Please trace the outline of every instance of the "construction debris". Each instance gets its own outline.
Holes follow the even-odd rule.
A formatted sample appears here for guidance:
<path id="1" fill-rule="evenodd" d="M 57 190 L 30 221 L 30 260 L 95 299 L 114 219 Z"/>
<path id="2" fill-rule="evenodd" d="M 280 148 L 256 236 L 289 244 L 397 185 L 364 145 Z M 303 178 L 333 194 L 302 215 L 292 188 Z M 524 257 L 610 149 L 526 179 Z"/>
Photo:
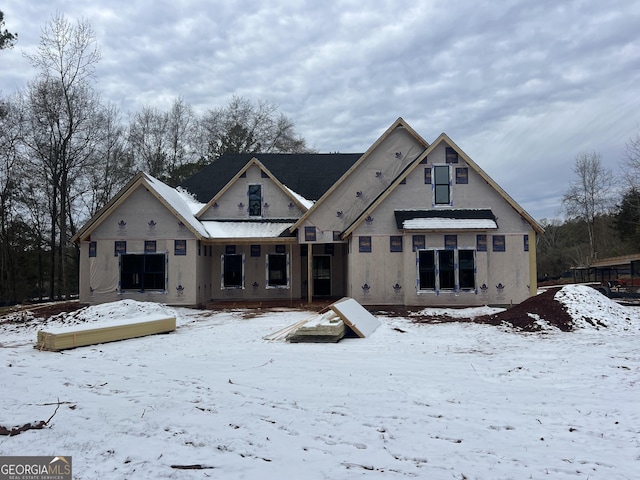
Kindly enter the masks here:
<path id="1" fill-rule="evenodd" d="M 308 318 L 298 322 L 270 335 L 264 336 L 265 340 L 285 340 L 291 343 L 334 343 L 349 335 L 363 338 L 370 335 L 380 324 L 378 320 L 355 300 L 350 297 L 346 297 L 334 303 L 326 309 Z"/>
<path id="2" fill-rule="evenodd" d="M 363 338 L 368 336 L 376 330 L 380 324 L 377 319 L 353 298 L 346 297 L 341 300 L 331 305 L 330 308 L 337 313 L 344 322 L 358 337 Z"/>
<path id="3" fill-rule="evenodd" d="M 345 336 L 345 325 L 341 318 L 332 309 L 330 311 L 311 320 L 300 326 L 286 336 L 286 340 L 292 343 L 312 342 L 315 343 L 333 343 L 337 342 Z"/>

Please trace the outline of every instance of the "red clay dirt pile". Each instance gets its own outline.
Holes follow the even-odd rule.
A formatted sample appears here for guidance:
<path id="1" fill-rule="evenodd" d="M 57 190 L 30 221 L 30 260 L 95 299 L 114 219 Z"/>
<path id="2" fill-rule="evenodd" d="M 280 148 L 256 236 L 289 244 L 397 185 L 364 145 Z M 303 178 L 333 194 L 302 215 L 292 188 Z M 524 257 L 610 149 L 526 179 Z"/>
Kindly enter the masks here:
<path id="1" fill-rule="evenodd" d="M 544 324 L 539 321 L 540 318 L 550 325 L 556 327 L 562 331 L 572 331 L 574 328 L 573 320 L 563 304 L 554 298 L 560 288 L 551 288 L 546 291 L 528 299 L 523 302 L 504 311 L 493 315 L 479 317 L 475 319 L 475 322 L 493 324 L 493 325 L 508 324 L 523 331 L 539 331 L 544 328 Z"/>

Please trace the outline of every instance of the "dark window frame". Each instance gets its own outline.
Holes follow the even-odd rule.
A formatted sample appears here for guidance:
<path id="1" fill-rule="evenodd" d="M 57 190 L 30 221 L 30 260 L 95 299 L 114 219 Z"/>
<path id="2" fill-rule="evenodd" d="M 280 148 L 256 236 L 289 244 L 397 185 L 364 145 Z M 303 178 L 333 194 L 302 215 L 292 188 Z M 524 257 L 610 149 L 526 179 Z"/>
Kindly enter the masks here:
<path id="1" fill-rule="evenodd" d="M 468 171 L 468 167 L 456 167 L 456 175 L 455 173 L 456 180 L 456 184 L 468 184 L 469 182 Z"/>
<path id="2" fill-rule="evenodd" d="M 451 202 L 451 167 L 448 165 L 434 165 L 433 167 L 434 171 L 432 177 L 433 192 L 434 197 L 433 199 L 435 205 L 449 205 Z M 446 197 L 446 201 L 444 201 L 444 197 Z M 446 170 L 446 176 L 444 173 Z"/>
<path id="3" fill-rule="evenodd" d="M 289 259 L 288 253 L 270 253 L 266 255 L 266 288 L 289 288 Z"/>
<path id="4" fill-rule="evenodd" d="M 167 258 L 165 253 L 143 253 L 139 254 L 120 254 L 120 290 L 135 290 L 144 291 L 148 290 L 161 291 L 166 291 Z"/>
<path id="5" fill-rule="evenodd" d="M 317 237 L 316 231 L 316 227 L 314 226 L 305 226 L 304 228 L 305 242 L 315 242 Z"/>
<path id="6" fill-rule="evenodd" d="M 147 254 L 151 254 L 156 253 L 157 249 L 157 244 L 156 240 L 145 240 L 144 245 L 144 253 Z"/>
<path id="7" fill-rule="evenodd" d="M 262 217 L 262 184 L 249 184 L 247 193 L 248 197 L 248 213 L 250 217 Z"/>
<path id="8" fill-rule="evenodd" d="M 495 252 L 506 252 L 506 236 L 504 235 L 493 235 L 492 238 L 492 251 Z"/>
<path id="9" fill-rule="evenodd" d="M 447 250 L 456 250 L 458 245 L 458 241 L 457 234 L 445 234 L 444 237 L 444 248 Z"/>
<path id="10" fill-rule="evenodd" d="M 460 249 L 458 252 L 458 282 L 460 290 L 475 290 L 476 286 L 476 260 L 475 251 L 471 249 Z"/>
<path id="11" fill-rule="evenodd" d="M 412 248 L 414 252 L 418 250 L 424 250 L 426 245 L 426 235 L 424 234 L 418 234 L 412 236 Z"/>
<path id="12" fill-rule="evenodd" d="M 359 252 L 362 253 L 372 253 L 372 237 L 370 236 L 360 236 L 358 241 L 359 243 Z"/>
<path id="13" fill-rule="evenodd" d="M 437 255 L 438 259 L 438 268 L 439 286 L 440 290 L 455 290 L 456 286 L 456 251 L 454 250 L 444 249 L 446 250 L 439 250 Z"/>
<path id="14" fill-rule="evenodd" d="M 399 235 L 393 235 L 395 236 L 390 236 L 390 252 L 403 252 L 403 236 Z"/>
<path id="15" fill-rule="evenodd" d="M 476 251 L 488 252 L 487 243 L 487 235 L 485 234 L 477 234 L 476 237 Z"/>
<path id="16" fill-rule="evenodd" d="M 127 242 L 124 240 L 116 240 L 114 243 L 114 256 L 116 256 L 126 254 L 127 250 Z"/>
<path id="17" fill-rule="evenodd" d="M 422 249 L 417 251 L 417 276 L 418 292 L 459 291 L 476 291 L 476 278 L 477 268 L 476 251 L 472 249 Z"/>
<path id="18" fill-rule="evenodd" d="M 459 161 L 459 156 L 457 151 L 452 147 L 445 147 L 445 153 L 446 163 L 449 164 L 457 164 Z"/>
<path id="19" fill-rule="evenodd" d="M 232 253 L 234 254 L 225 254 L 221 255 L 221 289 L 244 289 L 244 271 L 245 263 L 244 254 Z"/>
<path id="20" fill-rule="evenodd" d="M 435 250 L 418 250 L 418 274 L 419 278 L 418 282 L 419 290 L 436 290 L 436 279 L 435 256 Z"/>
<path id="21" fill-rule="evenodd" d="M 178 239 L 174 240 L 174 255 L 177 256 L 186 256 L 187 254 L 187 241 L 183 239 Z"/>

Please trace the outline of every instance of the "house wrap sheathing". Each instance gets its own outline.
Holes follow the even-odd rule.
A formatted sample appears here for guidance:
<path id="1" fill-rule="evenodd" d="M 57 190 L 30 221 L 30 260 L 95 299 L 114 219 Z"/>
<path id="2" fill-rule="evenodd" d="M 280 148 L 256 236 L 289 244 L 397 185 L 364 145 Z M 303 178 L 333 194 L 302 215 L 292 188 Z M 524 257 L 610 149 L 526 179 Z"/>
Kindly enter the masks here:
<path id="1" fill-rule="evenodd" d="M 80 246 L 80 302 L 97 303 L 129 298 L 178 305 L 197 305 L 218 301 L 290 300 L 350 296 L 362 304 L 428 306 L 510 305 L 518 303 L 536 293 L 536 235 L 544 233 L 540 226 L 444 133 L 429 145 L 401 117 L 363 154 L 245 154 L 224 156 L 175 189 L 146 174 L 140 173 L 73 237 Z"/>

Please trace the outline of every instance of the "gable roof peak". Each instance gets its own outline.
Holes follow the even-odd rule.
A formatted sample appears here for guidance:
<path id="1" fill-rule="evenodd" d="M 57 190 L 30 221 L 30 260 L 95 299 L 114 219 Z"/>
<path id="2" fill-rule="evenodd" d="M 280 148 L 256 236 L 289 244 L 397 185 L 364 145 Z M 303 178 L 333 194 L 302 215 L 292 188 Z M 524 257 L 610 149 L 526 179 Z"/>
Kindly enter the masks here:
<path id="1" fill-rule="evenodd" d="M 254 156 L 219 190 L 196 214 L 196 218 L 200 219 L 211 207 L 214 203 L 222 197 L 241 177 L 245 173 L 253 166 L 257 166 L 272 182 L 304 212 L 308 210 L 310 203 L 307 199 L 284 184 L 255 156 Z"/>

